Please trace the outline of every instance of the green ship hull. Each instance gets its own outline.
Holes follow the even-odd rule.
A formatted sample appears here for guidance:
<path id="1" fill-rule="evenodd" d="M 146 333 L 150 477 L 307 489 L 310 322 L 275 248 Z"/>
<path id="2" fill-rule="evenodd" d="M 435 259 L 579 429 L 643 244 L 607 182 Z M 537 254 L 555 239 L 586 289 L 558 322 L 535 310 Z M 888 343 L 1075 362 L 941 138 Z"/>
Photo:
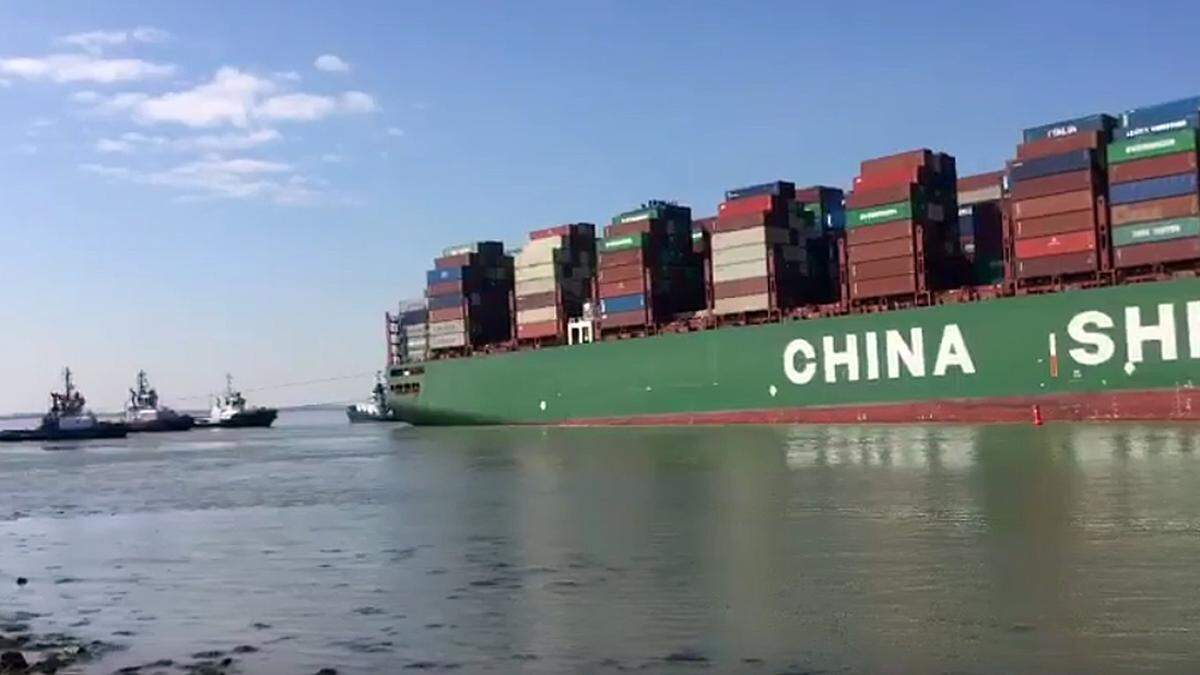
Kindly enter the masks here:
<path id="1" fill-rule="evenodd" d="M 1200 280 L 1184 279 L 830 318 L 803 320 L 442 360 L 392 367 L 389 372 L 390 401 L 401 419 L 418 425 L 524 424 L 536 425 L 962 421 L 971 422 L 1030 420 L 1035 405 L 1044 419 L 1200 419 L 1200 398 L 1193 386 L 1200 381 Z"/>

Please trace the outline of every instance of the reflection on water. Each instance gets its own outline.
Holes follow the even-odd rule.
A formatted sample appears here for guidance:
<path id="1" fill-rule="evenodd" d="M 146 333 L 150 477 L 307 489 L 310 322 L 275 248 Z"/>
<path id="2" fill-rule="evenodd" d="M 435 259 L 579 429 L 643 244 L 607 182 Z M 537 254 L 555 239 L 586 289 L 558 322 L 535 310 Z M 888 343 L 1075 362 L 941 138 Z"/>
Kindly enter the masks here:
<path id="1" fill-rule="evenodd" d="M 126 444 L 56 453 L 25 449 L 0 456 L 0 468 L 9 484 L 0 507 L 0 575 L 32 577 L 24 590 L 0 577 L 0 598 L 7 606 L 44 613 L 42 627 L 121 641 L 131 647 L 95 665 L 96 672 L 246 643 L 260 649 L 239 659 L 245 672 L 394 671 L 408 664 L 499 672 L 658 670 L 705 666 L 723 672 L 810 670 L 850 672 L 1188 671 L 1200 663 L 1200 642 L 1191 634 L 1199 614 L 1200 488 L 1196 427 L 1124 425 L 678 428 L 670 429 L 424 429 L 345 425 L 331 416 L 291 420 L 275 430 L 131 438 Z"/>

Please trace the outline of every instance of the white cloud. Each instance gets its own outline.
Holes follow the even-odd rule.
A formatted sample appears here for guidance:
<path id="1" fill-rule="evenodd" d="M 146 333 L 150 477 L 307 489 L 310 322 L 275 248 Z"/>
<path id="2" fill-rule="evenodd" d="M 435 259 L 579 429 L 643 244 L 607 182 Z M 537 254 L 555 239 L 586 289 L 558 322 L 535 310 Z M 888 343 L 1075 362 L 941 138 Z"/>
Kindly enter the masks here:
<path id="1" fill-rule="evenodd" d="M 260 129 L 249 133 L 239 134 L 204 135 L 190 138 L 177 139 L 173 144 L 180 149 L 197 149 L 209 151 L 222 151 L 243 150 L 279 140 L 283 138 L 281 133 L 273 129 Z"/>
<path id="2" fill-rule="evenodd" d="M 323 54 L 316 58 L 314 62 L 314 67 L 320 71 L 329 72 L 346 72 L 350 70 L 349 64 L 339 57 L 332 54 Z"/>
<path id="3" fill-rule="evenodd" d="M 254 113 L 257 117 L 274 120 L 309 121 L 323 118 L 334 112 L 337 106 L 335 99 L 328 97 L 302 93 L 294 93 L 275 96 L 267 99 L 254 109 Z"/>
<path id="4" fill-rule="evenodd" d="M 289 121 L 315 121 L 337 113 L 352 114 L 371 112 L 378 109 L 374 99 L 364 92 L 348 91 L 335 97 L 299 92 L 280 93 L 280 82 L 253 75 L 232 67 L 222 67 L 211 80 L 187 90 L 150 97 L 135 93 L 118 95 L 97 106 L 100 112 L 131 109 L 135 120 L 144 124 L 175 123 L 195 128 L 202 128 L 229 125 L 241 128 L 252 126 L 252 120 Z"/>
<path id="5" fill-rule="evenodd" d="M 54 119 L 43 117 L 34 118 L 30 123 L 30 126 L 36 128 L 43 128 L 47 127 L 52 126 L 56 123 Z"/>
<path id="6" fill-rule="evenodd" d="M 102 97 L 99 103 L 94 107 L 93 111 L 102 114 L 111 114 L 130 111 L 150 97 L 146 93 L 128 92 L 118 94 L 108 97 Z"/>
<path id="7" fill-rule="evenodd" d="M 95 103 L 101 100 L 101 95 L 97 92 L 90 90 L 84 90 L 71 94 L 70 99 L 76 103 L 87 104 Z"/>
<path id="8" fill-rule="evenodd" d="M 298 72 L 292 71 L 281 71 L 273 73 L 273 78 L 280 80 L 292 82 L 297 82 L 303 78 Z"/>
<path id="9" fill-rule="evenodd" d="M 130 141 L 101 138 L 103 139 L 98 140 L 95 146 L 97 152 L 110 154 L 115 153 L 126 154 L 133 153 L 134 147 Z"/>
<path id="10" fill-rule="evenodd" d="M 5 79 L 0 78 L 0 88 L 7 88 L 12 86 L 11 80 Z"/>
<path id="11" fill-rule="evenodd" d="M 241 71 L 230 66 L 219 69 L 212 80 L 186 91 L 170 93 L 144 100 L 136 105 L 134 113 L 135 119 L 144 123 L 173 122 L 192 127 L 208 127 L 226 124 L 243 127 L 249 123 L 252 109 L 259 97 L 276 90 L 276 85 L 270 81 Z"/>
<path id="12" fill-rule="evenodd" d="M 397 137 L 401 137 L 405 135 L 405 132 L 401 129 L 397 127 L 390 127 L 386 129 L 387 136 Z"/>
<path id="13" fill-rule="evenodd" d="M 339 102 L 343 110 L 350 113 L 365 113 L 374 112 L 379 109 L 373 98 L 369 95 L 360 91 L 350 91 L 342 94 L 340 98 Z"/>
<path id="14" fill-rule="evenodd" d="M 308 180 L 293 173 L 293 167 L 285 163 L 247 158 L 226 159 L 218 155 L 210 155 L 201 159 L 163 170 L 142 172 L 123 167 L 97 164 L 80 164 L 80 170 L 108 178 L 182 191 L 185 200 L 212 199 L 246 199 L 259 198 L 286 205 L 300 205 L 312 203 L 319 196 Z"/>
<path id="15" fill-rule="evenodd" d="M 82 54 L 52 54 L 41 57 L 17 57 L 0 59 L 0 74 L 31 80 L 46 80 L 58 83 L 89 82 L 105 84 L 142 80 L 169 75 L 175 71 L 174 65 L 154 63 L 138 59 L 108 59 Z"/>
<path id="16" fill-rule="evenodd" d="M 77 33 L 64 36 L 58 39 L 59 43 L 74 46 L 93 54 L 99 54 L 106 48 L 118 46 L 133 42 L 148 43 L 162 43 L 170 39 L 170 34 L 164 30 L 147 26 L 142 26 L 132 29 L 108 31 L 100 30 Z"/>

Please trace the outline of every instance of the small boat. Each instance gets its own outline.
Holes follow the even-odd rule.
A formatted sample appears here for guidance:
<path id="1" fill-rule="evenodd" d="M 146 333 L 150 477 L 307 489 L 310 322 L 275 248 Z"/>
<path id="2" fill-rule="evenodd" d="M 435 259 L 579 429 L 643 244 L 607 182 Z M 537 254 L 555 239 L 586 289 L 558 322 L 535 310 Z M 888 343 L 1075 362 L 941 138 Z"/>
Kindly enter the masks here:
<path id="1" fill-rule="evenodd" d="M 233 388 L 232 377 L 227 374 L 225 379 L 227 384 L 225 394 L 217 396 L 211 409 L 209 417 L 196 420 L 197 426 L 226 428 L 271 427 L 278 414 L 277 409 L 261 407 L 249 407 L 241 393 Z"/>
<path id="2" fill-rule="evenodd" d="M 386 383 L 381 372 L 376 374 L 376 383 L 372 391 L 372 395 L 369 401 L 354 404 L 347 407 L 347 415 L 351 423 L 366 422 L 396 422 L 401 421 L 396 413 L 390 406 L 388 402 Z"/>
<path id="3" fill-rule="evenodd" d="M 86 400 L 74 386 L 71 371 L 68 367 L 64 372 L 64 392 L 51 392 L 51 407 L 36 429 L 0 431 L 0 442 L 45 441 L 60 441 L 121 438 L 126 437 L 128 430 L 124 423 L 100 421 L 91 411 L 86 409 Z"/>
<path id="4" fill-rule="evenodd" d="M 189 415 L 179 413 L 167 407 L 160 406 L 157 391 L 150 386 L 145 371 L 139 371 L 137 375 L 136 389 L 130 389 L 130 397 L 125 407 L 125 422 L 130 432 L 154 432 L 185 431 L 191 429 L 195 424 L 194 418 Z"/>

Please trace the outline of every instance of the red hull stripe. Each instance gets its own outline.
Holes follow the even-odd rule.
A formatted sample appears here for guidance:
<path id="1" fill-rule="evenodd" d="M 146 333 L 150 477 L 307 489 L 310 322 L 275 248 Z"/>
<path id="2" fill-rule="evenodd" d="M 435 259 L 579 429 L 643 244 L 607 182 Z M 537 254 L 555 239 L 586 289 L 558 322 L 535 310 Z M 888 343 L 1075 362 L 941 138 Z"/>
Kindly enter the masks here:
<path id="1" fill-rule="evenodd" d="M 761 424 L 967 423 L 1031 422 L 1033 405 L 1039 405 L 1045 421 L 1200 421 L 1200 389 L 1181 388 L 1169 390 L 1102 392 L 1080 394 L 953 400 L 936 400 L 890 404 L 663 414 L 569 420 L 556 424 L 560 426 L 617 426 Z"/>

